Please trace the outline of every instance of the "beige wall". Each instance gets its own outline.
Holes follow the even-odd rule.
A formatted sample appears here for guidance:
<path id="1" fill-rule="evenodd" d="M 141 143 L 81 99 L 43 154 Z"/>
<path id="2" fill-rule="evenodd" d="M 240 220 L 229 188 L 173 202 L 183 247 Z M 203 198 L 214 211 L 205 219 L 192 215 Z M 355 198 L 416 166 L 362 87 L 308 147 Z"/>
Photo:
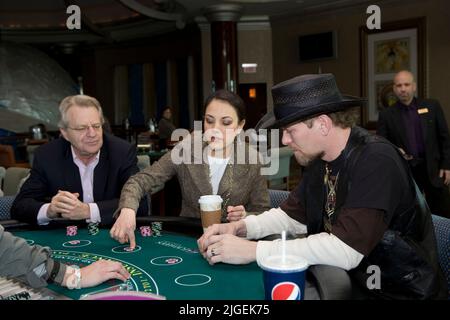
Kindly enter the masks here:
<path id="1" fill-rule="evenodd" d="M 273 86 L 272 49 L 272 34 L 269 22 L 265 24 L 257 25 L 252 26 L 248 24 L 238 24 L 238 50 L 239 72 L 239 83 L 267 83 L 267 98 L 268 110 L 272 109 L 272 100 L 270 92 L 270 88 Z M 241 63 L 257 63 L 257 68 L 256 73 L 244 73 L 241 67 Z"/>
<path id="2" fill-rule="evenodd" d="M 260 18 L 255 21 L 243 21 L 239 22 L 237 26 L 238 49 L 239 83 L 267 83 L 267 93 L 268 109 L 272 109 L 272 99 L 270 93 L 270 89 L 273 85 L 272 50 L 272 34 L 270 25 L 268 19 L 262 22 Z M 203 22 L 198 24 L 201 31 L 202 51 L 202 66 L 203 94 L 205 98 L 211 92 L 212 74 L 211 41 L 210 29 L 207 23 Z M 258 63 L 257 73 L 243 73 L 241 66 L 242 63 Z"/>
<path id="3" fill-rule="evenodd" d="M 335 74 L 341 91 L 348 94 L 360 95 L 360 60 L 359 27 L 364 25 L 368 16 L 365 12 L 366 7 L 343 10 L 330 14 L 325 14 L 300 18 L 291 18 L 272 22 L 274 83 L 305 73 L 317 73 L 320 67 L 323 73 L 329 72 Z M 443 107 L 448 123 L 450 123 L 450 0 L 432 0 L 430 1 L 408 1 L 406 6 L 405 1 L 393 2 L 384 5 L 380 3 L 382 23 L 424 16 L 426 17 L 426 53 L 427 57 L 426 66 L 426 96 L 438 99 Z M 298 58 L 298 35 L 303 34 L 316 33 L 331 30 L 336 30 L 338 39 L 338 58 L 335 60 L 319 62 L 299 63 Z"/>

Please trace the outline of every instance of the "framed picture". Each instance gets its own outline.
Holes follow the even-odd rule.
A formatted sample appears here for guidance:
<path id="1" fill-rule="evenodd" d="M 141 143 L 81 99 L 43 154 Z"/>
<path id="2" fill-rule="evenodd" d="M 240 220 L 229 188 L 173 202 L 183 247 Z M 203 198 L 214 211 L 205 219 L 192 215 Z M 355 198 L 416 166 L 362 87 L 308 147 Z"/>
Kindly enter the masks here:
<path id="1" fill-rule="evenodd" d="M 383 23 L 380 30 L 369 30 L 364 25 L 360 29 L 361 77 L 361 95 L 367 98 L 367 105 L 362 110 L 361 117 L 363 126 L 369 129 L 375 129 L 379 111 L 390 106 L 395 103 L 396 99 L 392 89 L 394 75 L 399 71 L 404 70 L 410 70 L 414 75 L 417 83 L 418 95 L 422 97 L 425 95 L 425 79 L 424 75 L 425 59 L 425 18 L 417 18 L 415 19 L 405 20 L 387 23 Z"/>

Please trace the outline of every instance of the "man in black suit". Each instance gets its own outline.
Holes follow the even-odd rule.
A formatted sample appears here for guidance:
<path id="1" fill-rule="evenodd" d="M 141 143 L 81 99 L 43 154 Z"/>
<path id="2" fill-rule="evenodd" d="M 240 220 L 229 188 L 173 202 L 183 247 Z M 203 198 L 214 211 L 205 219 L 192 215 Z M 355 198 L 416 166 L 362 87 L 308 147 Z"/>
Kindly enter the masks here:
<path id="1" fill-rule="evenodd" d="M 104 120 L 101 106 L 96 99 L 85 95 L 67 96 L 61 103 L 59 109 L 61 118 L 59 124 L 61 137 L 46 144 L 36 150 L 30 176 L 22 187 L 13 204 L 11 210 L 11 218 L 33 224 L 46 225 L 56 218 L 60 217 L 72 220 L 84 220 L 89 223 L 98 222 L 105 226 L 113 223 L 113 214 L 117 207 L 121 189 L 130 176 L 138 172 L 136 152 L 135 147 L 123 140 L 103 132 L 102 127 Z M 138 215 L 147 215 L 148 211 L 147 203 L 144 199 L 140 204 Z"/>
<path id="2" fill-rule="evenodd" d="M 428 205 L 434 214 L 450 217 L 450 196 L 448 186 L 450 182 L 450 138 L 446 120 L 438 100 L 426 99 L 422 100 L 414 97 L 417 87 L 412 73 L 408 71 L 400 71 L 395 75 L 394 80 L 393 90 L 398 99 L 395 105 L 384 110 L 380 113 L 378 121 L 377 134 L 386 138 L 398 147 L 409 162 L 413 175 L 419 187 L 425 194 Z"/>

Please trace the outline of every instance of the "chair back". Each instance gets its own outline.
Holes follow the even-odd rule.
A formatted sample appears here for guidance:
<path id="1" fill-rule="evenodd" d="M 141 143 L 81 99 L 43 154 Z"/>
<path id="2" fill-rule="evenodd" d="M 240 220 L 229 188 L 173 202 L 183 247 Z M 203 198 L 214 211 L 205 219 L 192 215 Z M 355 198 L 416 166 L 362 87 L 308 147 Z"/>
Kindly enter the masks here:
<path id="1" fill-rule="evenodd" d="M 150 166 L 150 157 L 147 155 L 137 155 L 138 161 L 137 165 L 138 165 L 140 171 L 141 171 L 147 167 Z"/>
<path id="2" fill-rule="evenodd" d="M 286 200 L 288 197 L 290 193 L 290 192 L 282 190 L 279 190 L 269 189 L 269 195 L 272 209 L 273 208 L 278 208 L 282 202 Z"/>
<path id="3" fill-rule="evenodd" d="M 30 170 L 29 168 L 11 167 L 6 169 L 3 186 L 3 191 L 5 196 L 15 196 L 19 191 L 22 185 L 28 177 Z"/>
<path id="4" fill-rule="evenodd" d="M 270 165 L 275 167 L 278 163 L 278 171 L 274 174 L 266 177 L 268 183 L 268 187 L 272 189 L 276 189 L 289 190 L 289 182 L 288 180 L 290 172 L 290 162 L 293 152 L 290 147 L 286 146 L 287 147 L 276 148 L 272 148 L 270 155 L 271 161 Z"/>
<path id="5" fill-rule="evenodd" d="M 12 204 L 15 198 L 15 196 L 2 196 L 4 197 L 0 197 L 0 220 L 9 220 L 10 218 L 10 210 L 12 206 Z"/>
<path id="6" fill-rule="evenodd" d="M 30 167 L 29 163 L 25 162 L 16 162 L 15 154 L 14 152 L 14 148 L 10 145 L 1 145 L 0 143 L 0 166 L 2 166 L 6 168 L 11 167 L 21 167 L 30 168 Z"/>
<path id="7" fill-rule="evenodd" d="M 448 296 L 450 301 L 450 219 L 436 215 L 432 215 L 437 244 L 438 253 L 440 265 L 445 277 L 447 281 L 448 291 L 449 289 Z"/>

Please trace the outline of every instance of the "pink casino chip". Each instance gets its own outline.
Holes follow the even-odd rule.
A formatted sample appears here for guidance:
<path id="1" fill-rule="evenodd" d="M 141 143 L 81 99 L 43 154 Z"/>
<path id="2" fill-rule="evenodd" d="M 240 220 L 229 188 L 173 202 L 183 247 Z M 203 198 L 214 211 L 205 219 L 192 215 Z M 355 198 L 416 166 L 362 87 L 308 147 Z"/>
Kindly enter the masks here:
<path id="1" fill-rule="evenodd" d="M 179 260 L 175 258 L 168 258 L 170 259 L 166 259 L 165 262 L 169 264 L 174 264 L 179 262 Z"/>
<path id="2" fill-rule="evenodd" d="M 77 226 L 67 226 L 66 229 L 66 235 L 69 236 L 73 236 L 77 235 Z"/>
<path id="3" fill-rule="evenodd" d="M 152 235 L 152 231 L 150 227 L 151 226 L 141 226 L 140 228 L 140 232 L 143 237 L 148 237 Z"/>

